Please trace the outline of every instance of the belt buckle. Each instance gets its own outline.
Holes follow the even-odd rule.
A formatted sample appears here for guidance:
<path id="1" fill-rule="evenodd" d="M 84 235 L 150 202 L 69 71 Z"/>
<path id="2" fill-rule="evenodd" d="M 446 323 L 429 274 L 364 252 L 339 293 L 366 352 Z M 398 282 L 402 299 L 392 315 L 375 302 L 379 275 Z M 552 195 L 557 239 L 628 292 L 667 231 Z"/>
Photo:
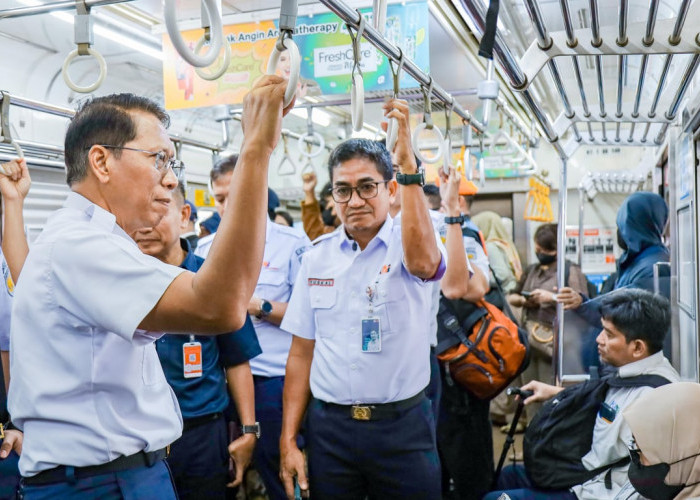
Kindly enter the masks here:
<path id="1" fill-rule="evenodd" d="M 5 431 L 4 426 L 1 422 L 0 425 L 0 439 L 4 439 L 5 437 Z"/>
<path id="2" fill-rule="evenodd" d="M 368 406 L 355 405 L 351 407 L 351 411 L 352 409 L 351 415 L 354 420 L 367 421 L 371 420 L 371 408 Z"/>

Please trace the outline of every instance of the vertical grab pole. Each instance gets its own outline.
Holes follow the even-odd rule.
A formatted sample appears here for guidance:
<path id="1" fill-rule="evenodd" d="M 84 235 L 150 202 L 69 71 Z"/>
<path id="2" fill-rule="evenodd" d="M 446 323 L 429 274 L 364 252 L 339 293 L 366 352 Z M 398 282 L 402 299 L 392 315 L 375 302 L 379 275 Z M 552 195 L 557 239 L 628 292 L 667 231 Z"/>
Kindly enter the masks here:
<path id="1" fill-rule="evenodd" d="M 565 278 L 565 253 L 566 233 L 565 228 L 566 224 L 567 204 L 567 158 L 561 158 L 561 165 L 559 189 L 559 218 L 557 240 L 557 290 L 563 289 Z M 557 335 L 554 336 L 553 357 L 553 366 L 556 385 L 561 385 L 563 352 L 564 312 L 563 304 L 557 302 L 557 314 L 558 328 Z"/>
<path id="2" fill-rule="evenodd" d="M 583 246 L 584 224 L 584 213 L 585 195 L 585 191 L 582 186 L 579 189 L 579 221 L 578 246 L 578 263 L 579 267 L 583 268 Z"/>

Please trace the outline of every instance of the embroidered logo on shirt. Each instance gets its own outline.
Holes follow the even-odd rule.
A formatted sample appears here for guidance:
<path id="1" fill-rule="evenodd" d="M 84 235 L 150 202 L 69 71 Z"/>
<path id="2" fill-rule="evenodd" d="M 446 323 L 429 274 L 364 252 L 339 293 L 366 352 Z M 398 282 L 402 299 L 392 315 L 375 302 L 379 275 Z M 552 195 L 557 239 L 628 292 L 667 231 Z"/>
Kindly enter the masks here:
<path id="1" fill-rule="evenodd" d="M 269 261 L 263 261 L 263 267 L 264 269 L 275 270 L 279 270 L 279 268 L 277 267 L 273 267 L 271 266 Z"/>
<path id="2" fill-rule="evenodd" d="M 312 286 L 333 287 L 334 285 L 334 279 L 326 279 L 308 278 L 308 286 Z"/>
<path id="3" fill-rule="evenodd" d="M 10 273 L 8 265 L 3 260 L 2 265 L 2 272 L 6 287 L 7 291 L 10 296 L 14 296 L 14 290 L 15 286 Z"/>
<path id="4" fill-rule="evenodd" d="M 383 266 L 380 272 L 380 274 L 386 274 L 390 271 L 391 267 L 391 264 L 388 264 Z"/>

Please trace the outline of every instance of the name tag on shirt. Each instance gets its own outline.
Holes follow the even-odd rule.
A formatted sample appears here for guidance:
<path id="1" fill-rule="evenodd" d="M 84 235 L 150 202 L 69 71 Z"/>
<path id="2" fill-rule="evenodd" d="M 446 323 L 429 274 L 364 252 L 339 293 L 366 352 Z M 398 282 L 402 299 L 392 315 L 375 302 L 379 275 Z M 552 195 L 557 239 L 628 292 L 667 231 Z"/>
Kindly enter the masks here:
<path id="1" fill-rule="evenodd" d="M 202 348 L 200 342 L 190 342 L 183 344 L 183 374 L 184 378 L 192 378 L 201 377 L 203 373 L 202 366 Z"/>
<path id="2" fill-rule="evenodd" d="M 362 342 L 361 346 L 362 352 L 371 353 L 381 352 L 381 331 L 379 318 L 375 317 L 367 317 L 362 319 L 362 326 L 361 330 L 362 334 Z"/>

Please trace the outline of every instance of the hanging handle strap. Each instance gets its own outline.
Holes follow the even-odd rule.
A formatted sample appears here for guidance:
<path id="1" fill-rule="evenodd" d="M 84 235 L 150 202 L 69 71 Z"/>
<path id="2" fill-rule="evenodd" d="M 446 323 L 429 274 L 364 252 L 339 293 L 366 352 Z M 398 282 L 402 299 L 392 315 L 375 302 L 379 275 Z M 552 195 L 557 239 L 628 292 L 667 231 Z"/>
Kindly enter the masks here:
<path id="1" fill-rule="evenodd" d="M 0 91 L 0 96 L 2 100 L 0 104 L 0 132 L 3 134 L 0 137 L 0 143 L 11 145 L 15 150 L 19 158 L 24 158 L 24 154 L 20 145 L 12 137 L 9 118 L 10 102 L 10 94 L 5 91 Z"/>
<path id="2" fill-rule="evenodd" d="M 493 47 L 497 30 L 497 24 L 499 9 L 499 0 L 490 0 L 485 23 L 485 29 L 479 48 L 479 55 L 490 60 L 493 60 Z"/>
<path id="3" fill-rule="evenodd" d="M 360 131 L 362 128 L 364 120 L 364 84 L 361 66 L 361 60 L 362 56 L 361 49 L 361 39 L 365 29 L 365 19 L 358 9 L 359 23 L 356 35 L 348 24 L 347 26 L 348 32 L 351 38 L 353 50 L 353 60 L 354 58 L 352 73 L 351 102 L 351 118 L 353 130 Z"/>
<path id="4" fill-rule="evenodd" d="M 393 80 L 393 98 L 396 99 L 399 97 L 401 72 L 405 63 L 403 51 L 399 48 L 399 54 L 400 54 L 398 62 L 394 62 L 390 58 L 389 62 Z M 392 152 L 396 144 L 398 136 L 398 121 L 394 118 L 390 118 L 388 123 L 387 132 L 387 149 Z"/>

